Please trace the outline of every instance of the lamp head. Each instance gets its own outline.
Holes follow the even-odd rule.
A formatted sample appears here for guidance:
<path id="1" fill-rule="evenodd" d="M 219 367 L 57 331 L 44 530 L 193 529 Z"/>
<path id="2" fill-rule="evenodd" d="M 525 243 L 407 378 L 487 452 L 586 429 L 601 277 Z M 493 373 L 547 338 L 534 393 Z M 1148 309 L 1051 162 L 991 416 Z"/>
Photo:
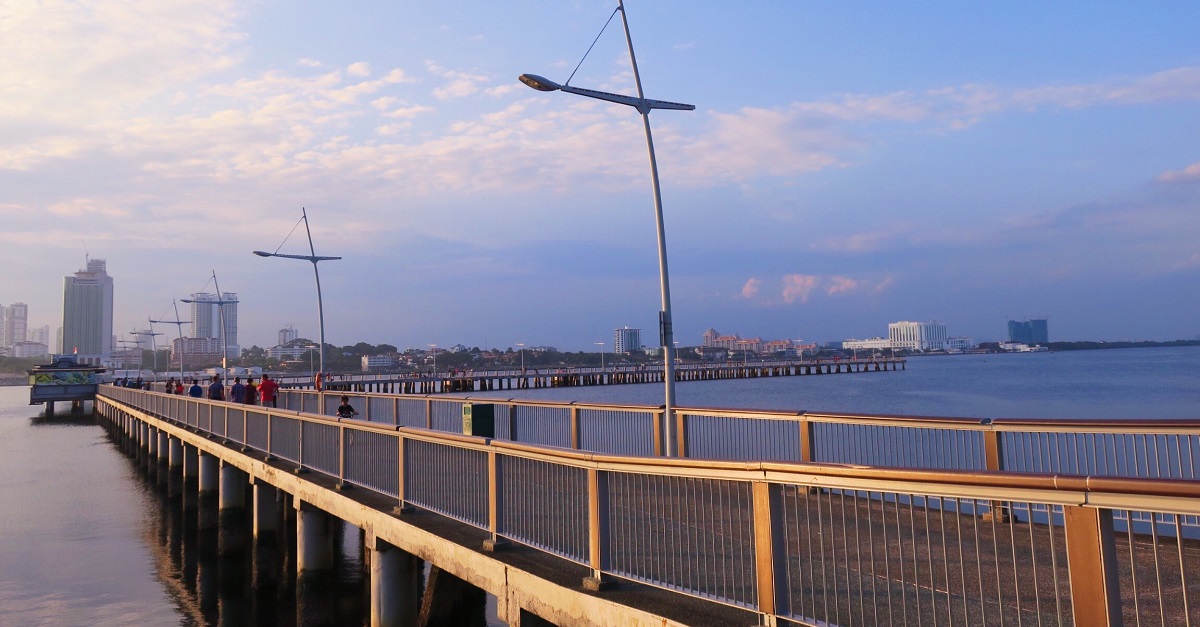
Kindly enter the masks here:
<path id="1" fill-rule="evenodd" d="M 560 90 L 560 85 L 541 76 L 530 74 L 523 74 L 518 77 L 521 82 L 534 89 L 546 92 Z"/>
<path id="2" fill-rule="evenodd" d="M 262 257 L 269 257 L 274 256 L 270 253 L 263 251 L 259 251 L 255 250 L 257 251 L 252 251 L 254 255 L 256 255 Z"/>

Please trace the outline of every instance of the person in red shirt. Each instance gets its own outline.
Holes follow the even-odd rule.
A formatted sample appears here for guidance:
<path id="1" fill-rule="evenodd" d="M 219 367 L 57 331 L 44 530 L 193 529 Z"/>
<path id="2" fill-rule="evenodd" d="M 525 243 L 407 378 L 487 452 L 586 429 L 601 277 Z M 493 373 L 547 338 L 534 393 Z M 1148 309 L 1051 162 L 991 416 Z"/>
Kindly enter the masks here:
<path id="1" fill-rule="evenodd" d="M 259 387 L 259 392 L 263 406 L 277 407 L 277 392 L 279 388 L 278 384 L 266 374 L 263 374 L 262 381 Z"/>

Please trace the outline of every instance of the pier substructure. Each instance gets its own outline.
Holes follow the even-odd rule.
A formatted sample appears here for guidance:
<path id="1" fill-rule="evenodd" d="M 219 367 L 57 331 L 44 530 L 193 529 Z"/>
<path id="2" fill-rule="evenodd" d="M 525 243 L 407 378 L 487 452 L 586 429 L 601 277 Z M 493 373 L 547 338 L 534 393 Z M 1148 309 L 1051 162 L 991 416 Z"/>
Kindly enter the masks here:
<path id="1" fill-rule="evenodd" d="M 313 574 L 331 569 L 333 565 L 332 516 L 316 507 L 296 499 L 297 519 L 297 557 L 296 562 L 298 575 Z"/>
<path id="2" fill-rule="evenodd" d="M 183 467 L 184 447 L 183 443 L 179 438 L 169 437 L 168 467 L 173 471 L 181 471 Z"/>
<path id="3" fill-rule="evenodd" d="M 201 494 L 217 492 L 219 489 L 219 474 L 220 460 L 215 456 L 200 451 L 198 463 L 199 469 L 198 475 L 199 483 L 198 489 Z"/>
<path id="4" fill-rule="evenodd" d="M 247 483 L 247 474 L 233 465 L 224 464 L 220 466 L 219 511 L 243 508 L 245 503 L 245 490 Z"/>
<path id="5" fill-rule="evenodd" d="M 263 540 L 278 533 L 281 523 L 281 513 L 278 501 L 278 489 L 260 479 L 253 479 L 253 535 L 256 540 Z"/>
<path id="6" fill-rule="evenodd" d="M 422 594 L 423 561 L 411 554 L 369 534 L 366 543 L 369 553 L 371 601 L 371 627 L 415 624 L 419 614 Z"/>

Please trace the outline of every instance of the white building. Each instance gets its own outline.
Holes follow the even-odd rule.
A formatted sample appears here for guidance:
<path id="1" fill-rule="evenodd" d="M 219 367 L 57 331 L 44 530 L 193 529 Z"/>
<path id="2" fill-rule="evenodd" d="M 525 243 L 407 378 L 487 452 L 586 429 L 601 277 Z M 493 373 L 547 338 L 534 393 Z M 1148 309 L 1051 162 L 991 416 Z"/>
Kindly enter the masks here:
<path id="1" fill-rule="evenodd" d="M 278 331 L 278 340 L 277 345 L 281 346 L 298 339 L 299 335 L 297 330 L 291 325 L 288 325 Z"/>
<path id="2" fill-rule="evenodd" d="M 626 327 L 614 330 L 613 349 L 615 353 L 629 353 L 640 350 L 642 347 L 640 336 L 642 330 Z"/>
<path id="3" fill-rule="evenodd" d="M 240 348 L 238 344 L 238 297 L 236 293 L 225 292 L 218 295 L 210 293 L 194 293 L 191 298 L 193 331 L 196 338 L 220 338 L 222 316 L 224 321 L 224 338 L 229 354 L 235 356 L 240 355 Z"/>
<path id="4" fill-rule="evenodd" d="M 884 350 L 892 348 L 891 340 L 879 337 L 862 340 L 856 339 L 849 339 L 842 342 L 842 348 L 846 350 Z"/>
<path id="5" fill-rule="evenodd" d="M 102 259 L 88 259 L 86 269 L 64 278 L 63 338 L 62 344 L 63 352 L 103 359 L 112 354 L 113 339 L 113 280 L 106 272 L 106 261 Z"/>
<path id="6" fill-rule="evenodd" d="M 12 347 L 9 354 L 14 357 L 40 357 L 49 355 L 49 348 L 43 343 L 23 341 L 21 342 L 15 342 Z"/>
<path id="7" fill-rule="evenodd" d="M 50 348 L 51 342 L 50 329 L 49 325 L 43 325 L 42 327 L 32 328 L 28 330 L 27 341 L 43 344 Z"/>
<path id="8" fill-rule="evenodd" d="M 890 347 L 918 351 L 946 350 L 948 336 L 945 324 L 937 321 L 925 322 L 917 322 L 903 321 L 888 324 Z"/>
<path id="9" fill-rule="evenodd" d="M 975 349 L 976 345 L 971 337 L 952 337 L 947 340 L 946 345 L 946 350 L 953 352 L 963 352 Z"/>
<path id="10" fill-rule="evenodd" d="M 320 347 L 316 344 L 311 344 L 304 346 L 293 346 L 287 347 L 281 346 L 277 346 L 267 349 L 267 353 L 268 357 L 281 361 L 293 361 L 298 359 L 310 351 L 319 351 Z"/>
<path id="11" fill-rule="evenodd" d="M 389 355 L 365 355 L 361 357 L 361 371 L 366 372 L 375 369 L 391 368 L 396 366 L 396 361 L 394 357 Z"/>
<path id="12" fill-rule="evenodd" d="M 9 354 L 14 354 L 13 349 L 14 344 L 26 341 L 27 331 L 28 305 L 22 303 L 14 303 L 10 306 L 0 308 L 0 329 L 0 348 L 6 349 Z"/>

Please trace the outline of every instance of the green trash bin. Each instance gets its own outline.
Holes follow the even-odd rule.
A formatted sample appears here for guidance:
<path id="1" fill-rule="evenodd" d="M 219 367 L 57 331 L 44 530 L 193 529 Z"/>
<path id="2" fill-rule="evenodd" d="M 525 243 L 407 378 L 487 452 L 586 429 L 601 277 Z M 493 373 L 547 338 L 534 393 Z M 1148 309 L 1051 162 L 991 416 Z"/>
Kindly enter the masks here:
<path id="1" fill-rule="evenodd" d="M 467 403 L 462 406 L 463 434 L 491 438 L 495 438 L 495 404 Z"/>

